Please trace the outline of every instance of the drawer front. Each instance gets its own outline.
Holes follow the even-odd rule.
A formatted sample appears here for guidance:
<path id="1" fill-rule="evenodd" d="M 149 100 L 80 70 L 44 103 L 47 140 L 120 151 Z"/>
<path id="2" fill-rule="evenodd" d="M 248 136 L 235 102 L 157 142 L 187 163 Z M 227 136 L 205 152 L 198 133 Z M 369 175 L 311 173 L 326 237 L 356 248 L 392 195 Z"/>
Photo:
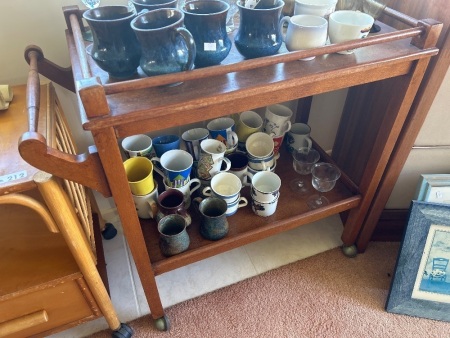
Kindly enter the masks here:
<path id="1" fill-rule="evenodd" d="M 69 280 L 57 284 L 53 286 L 47 286 L 40 290 L 11 298 L 0 303 L 0 337 L 26 337 L 49 331 L 56 332 L 56 328 L 62 326 L 71 327 L 70 323 L 75 322 L 78 324 L 89 319 L 97 317 L 91 306 L 96 306 L 96 304 L 91 304 L 86 300 L 93 297 L 85 297 L 76 280 Z"/>

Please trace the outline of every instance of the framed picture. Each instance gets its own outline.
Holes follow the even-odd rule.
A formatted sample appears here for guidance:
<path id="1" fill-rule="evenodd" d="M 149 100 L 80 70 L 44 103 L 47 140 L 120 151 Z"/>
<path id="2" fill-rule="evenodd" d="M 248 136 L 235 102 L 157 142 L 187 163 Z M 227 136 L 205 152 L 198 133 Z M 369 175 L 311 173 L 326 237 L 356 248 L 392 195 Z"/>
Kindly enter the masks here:
<path id="1" fill-rule="evenodd" d="M 414 198 L 414 200 L 450 204 L 450 174 L 422 174 L 419 181 Z"/>
<path id="2" fill-rule="evenodd" d="M 397 260 L 395 271 L 386 305 L 387 312 L 445 321 L 450 321 L 450 272 L 449 268 L 450 254 L 450 205 L 417 201 L 412 201 L 409 218 Z"/>

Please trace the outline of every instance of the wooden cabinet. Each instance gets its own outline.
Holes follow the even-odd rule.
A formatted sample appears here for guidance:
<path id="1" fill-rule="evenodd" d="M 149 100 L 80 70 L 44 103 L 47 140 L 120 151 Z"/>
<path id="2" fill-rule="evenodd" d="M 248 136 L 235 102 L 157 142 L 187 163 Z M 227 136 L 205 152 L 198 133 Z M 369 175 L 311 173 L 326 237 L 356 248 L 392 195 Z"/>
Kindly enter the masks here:
<path id="1" fill-rule="evenodd" d="M 62 188 L 63 183 L 57 182 L 48 174 L 41 172 L 24 161 L 18 152 L 17 143 L 21 135 L 28 130 L 28 122 L 26 104 L 26 85 L 13 87 L 15 97 L 9 108 L 0 114 L 0 137 L 3 148 L 0 159 L 0 269 L 2 276 L 0 280 L 0 337 L 16 337 L 45 336 L 102 316 L 111 309 L 111 318 L 115 316 L 104 285 L 96 268 L 96 249 L 102 250 L 101 241 L 95 242 L 94 229 L 85 189 L 74 182 L 66 182 L 66 192 Z M 70 135 L 63 131 L 66 128 L 52 84 L 41 85 L 40 96 L 37 101 L 42 109 L 36 130 L 46 137 L 50 145 L 63 148 L 70 152 L 71 144 Z M 121 328 L 117 318 L 108 319 L 113 329 Z M 46 193 L 56 197 L 50 204 Z M 48 184 L 54 184 L 53 189 L 48 189 Z M 101 259 L 98 264 L 106 264 Z"/>
<path id="2" fill-rule="evenodd" d="M 79 97 L 80 114 L 84 128 L 92 132 L 96 148 L 83 155 L 83 159 L 68 158 L 61 154 L 52 154 L 42 148 L 39 152 L 31 150 L 37 148 L 38 141 L 30 135 L 24 135 L 20 148 L 29 150 L 26 160 L 45 170 L 46 163 L 39 158 L 46 157 L 58 161 L 60 168 L 65 168 L 63 176 L 101 191 L 106 196 L 113 196 L 152 314 L 159 328 L 168 328 L 154 276 L 220 253 L 338 213 L 345 215 L 343 236 L 344 251 L 350 254 L 355 253 L 354 243 L 397 139 L 407 117 L 410 106 L 431 57 L 439 53 L 435 47 L 442 25 L 432 20 L 419 21 L 389 9 L 385 10 L 393 17 L 409 24 L 410 28 L 399 31 L 381 23 L 382 29 L 380 33 L 365 39 L 308 50 L 249 60 L 244 60 L 234 48 L 221 65 L 185 72 L 148 78 L 140 72 L 135 79 L 118 82 L 111 79 L 91 59 L 86 53 L 80 25 L 80 10 L 75 6 L 63 8 L 68 26 L 66 34 L 72 67 L 62 70 L 44 58 L 42 51 L 35 47 L 29 47 L 26 56 L 31 66 L 38 66 L 39 72 L 56 82 L 74 90 Z M 323 160 L 338 163 L 344 173 L 337 185 L 327 196 L 331 201 L 331 205 L 312 211 L 308 209 L 304 199 L 291 192 L 287 184 L 282 184 L 276 214 L 266 218 L 257 217 L 249 209 L 243 208 L 229 219 L 230 231 L 227 237 L 215 242 L 205 240 L 198 233 L 198 220 L 194 219 L 188 231 L 191 238 L 191 246 L 186 252 L 169 258 L 162 256 L 158 248 L 158 238 L 155 223 L 151 221 L 140 222 L 136 213 L 124 170 L 118 140 L 126 136 L 180 126 L 294 99 L 306 100 L 309 96 L 349 87 L 350 92 L 331 158 L 316 144 Z M 282 154 L 275 170 L 286 183 L 295 175 L 291 161 L 286 154 Z M 353 88 L 363 89 L 369 84 L 375 84 L 374 91 L 355 97 Z M 76 168 L 82 166 L 87 169 L 83 173 L 92 173 L 91 179 L 78 174 Z M 309 111 L 298 110 L 297 119 L 306 121 Z M 355 54 L 343 56 L 334 52 L 355 48 Z M 299 63 L 298 59 L 315 55 L 315 60 Z M 74 85 L 69 85 L 68 78 L 73 78 Z M 182 81 L 180 86 L 167 86 Z M 242 194 L 248 196 L 248 191 L 244 189 Z"/>

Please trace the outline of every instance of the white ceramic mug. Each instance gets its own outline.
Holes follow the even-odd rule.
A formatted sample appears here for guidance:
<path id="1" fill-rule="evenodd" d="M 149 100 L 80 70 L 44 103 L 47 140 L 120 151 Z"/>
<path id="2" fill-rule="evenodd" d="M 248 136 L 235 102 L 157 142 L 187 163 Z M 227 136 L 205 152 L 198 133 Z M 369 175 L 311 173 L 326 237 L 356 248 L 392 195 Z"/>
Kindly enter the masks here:
<path id="1" fill-rule="evenodd" d="M 155 218 L 157 214 L 158 210 L 157 206 L 158 192 L 158 186 L 155 180 L 154 184 L 155 188 L 151 192 L 146 195 L 132 195 L 138 216 L 140 218 L 144 219 Z"/>
<path id="2" fill-rule="evenodd" d="M 309 49 L 323 46 L 326 44 L 328 35 L 328 21 L 323 17 L 315 15 L 295 15 L 291 17 L 285 15 L 280 22 L 280 28 L 286 23 L 287 27 L 286 33 L 282 32 L 282 37 L 288 51 L 296 51 Z M 300 59 L 305 61 L 314 59 L 315 55 L 311 57 Z"/>
<path id="3" fill-rule="evenodd" d="M 337 0 L 295 0 L 294 9 L 294 15 L 298 15 L 303 14 L 320 16 L 326 18 L 333 12 L 334 12 L 336 8 Z"/>
<path id="4" fill-rule="evenodd" d="M 279 198 L 279 193 L 274 199 L 269 202 L 261 202 L 253 199 L 251 202 L 251 206 L 254 213 L 259 216 L 266 217 L 270 216 L 274 214 L 276 210 Z"/>
<path id="5" fill-rule="evenodd" d="M 226 146 L 221 142 L 217 140 L 213 139 L 206 139 L 201 142 L 200 147 L 201 148 L 200 157 L 197 167 L 197 177 L 202 181 L 209 181 L 215 175 L 221 171 L 227 171 L 231 168 L 231 164 L 228 158 L 224 158 L 226 150 Z M 222 162 L 225 162 L 226 167 L 222 170 Z"/>
<path id="6" fill-rule="evenodd" d="M 278 175 L 273 172 L 269 171 L 262 171 L 256 173 L 251 179 L 251 188 L 250 190 L 252 199 L 259 202 L 267 203 L 271 202 L 279 196 L 279 192 L 281 185 L 281 179 Z"/>
<path id="7" fill-rule="evenodd" d="M 201 184 L 200 180 L 196 178 L 192 178 L 194 179 L 190 179 L 184 186 L 174 188 L 182 192 L 184 196 L 184 204 L 186 208 L 189 208 L 191 204 L 191 197 L 194 192 L 198 189 L 200 188 Z M 167 185 L 166 181 L 164 180 L 163 179 L 165 190 L 171 189 L 171 187 Z"/>
<path id="8" fill-rule="evenodd" d="M 368 14 L 356 11 L 348 10 L 338 10 L 329 15 L 329 34 L 330 42 L 334 44 L 367 37 L 374 22 L 374 18 Z M 352 54 L 355 50 L 346 50 L 338 52 L 340 54 Z"/>
<path id="9" fill-rule="evenodd" d="M 289 131 L 291 127 L 291 122 L 290 120 L 293 114 L 292 110 L 286 106 L 279 104 L 274 104 L 266 107 L 263 128 L 264 132 L 270 135 L 281 135 Z"/>
<path id="10" fill-rule="evenodd" d="M 240 179 L 232 173 L 226 172 L 222 172 L 217 174 L 211 179 L 210 186 L 205 187 L 202 192 L 204 196 L 213 196 L 218 197 L 224 199 L 228 203 L 234 202 L 239 194 L 242 188 L 242 183 Z"/>
<path id="11" fill-rule="evenodd" d="M 311 129 L 309 125 L 302 123 L 293 123 L 291 130 L 287 133 L 286 138 L 286 144 L 287 150 L 291 153 L 296 149 L 304 147 L 311 149 L 312 145 L 312 141 L 310 135 Z"/>
<path id="12" fill-rule="evenodd" d="M 237 198 L 234 201 L 227 203 L 227 208 L 226 215 L 227 217 L 235 214 L 238 210 L 240 208 L 248 205 L 248 200 L 244 197 L 239 194 L 238 194 Z"/>
<path id="13" fill-rule="evenodd" d="M 153 157 L 152 156 L 152 150 L 153 148 L 152 143 L 152 139 L 148 135 L 142 134 L 137 134 L 139 135 L 134 135 L 124 138 L 121 143 L 122 148 L 127 159 L 128 158 L 137 157 L 141 156 L 149 158 Z"/>

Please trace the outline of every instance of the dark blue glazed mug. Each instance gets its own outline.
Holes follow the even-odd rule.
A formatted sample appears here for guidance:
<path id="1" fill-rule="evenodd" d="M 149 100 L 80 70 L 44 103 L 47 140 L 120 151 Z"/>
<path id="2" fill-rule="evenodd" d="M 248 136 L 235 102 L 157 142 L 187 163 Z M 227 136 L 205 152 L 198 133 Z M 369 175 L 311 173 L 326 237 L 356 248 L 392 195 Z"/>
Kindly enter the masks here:
<path id="1" fill-rule="evenodd" d="M 239 9 L 240 17 L 240 24 L 235 37 L 235 46 L 240 54 L 247 58 L 254 58 L 268 56 L 276 54 L 282 45 L 282 40 L 281 29 L 279 22 L 284 3 L 282 0 L 270 1 L 260 1 L 255 8 L 246 8 L 243 0 L 238 0 L 237 5 Z"/>
<path id="2" fill-rule="evenodd" d="M 139 13 L 143 10 L 152 10 L 162 8 L 176 8 L 176 7 L 178 0 L 131 0 L 132 3 L 137 13 Z"/>
<path id="3" fill-rule="evenodd" d="M 140 62 L 140 67 L 147 76 L 153 76 L 184 71 L 193 69 L 196 52 L 196 48 L 195 43 L 191 34 L 187 29 L 183 27 L 184 15 L 182 11 L 174 8 L 165 8 L 142 12 L 130 23 L 141 45 L 142 51 Z"/>
<path id="4" fill-rule="evenodd" d="M 130 77 L 136 73 L 141 55 L 141 49 L 137 39 L 133 31 L 130 26 L 131 21 L 136 17 L 135 13 L 129 10 L 127 6 L 103 6 L 83 12 L 83 17 L 87 22 L 91 29 L 93 36 L 93 43 L 88 52 L 93 59 L 101 69 L 107 72 L 112 77 L 121 79 Z"/>
<path id="5" fill-rule="evenodd" d="M 193 36 L 196 46 L 195 67 L 202 67 L 220 64 L 228 55 L 231 49 L 232 43 L 227 34 L 226 25 L 227 14 L 231 6 L 222 0 L 194 0 L 187 3 L 181 8 L 185 15 L 184 23 L 186 28 L 190 31 Z"/>

